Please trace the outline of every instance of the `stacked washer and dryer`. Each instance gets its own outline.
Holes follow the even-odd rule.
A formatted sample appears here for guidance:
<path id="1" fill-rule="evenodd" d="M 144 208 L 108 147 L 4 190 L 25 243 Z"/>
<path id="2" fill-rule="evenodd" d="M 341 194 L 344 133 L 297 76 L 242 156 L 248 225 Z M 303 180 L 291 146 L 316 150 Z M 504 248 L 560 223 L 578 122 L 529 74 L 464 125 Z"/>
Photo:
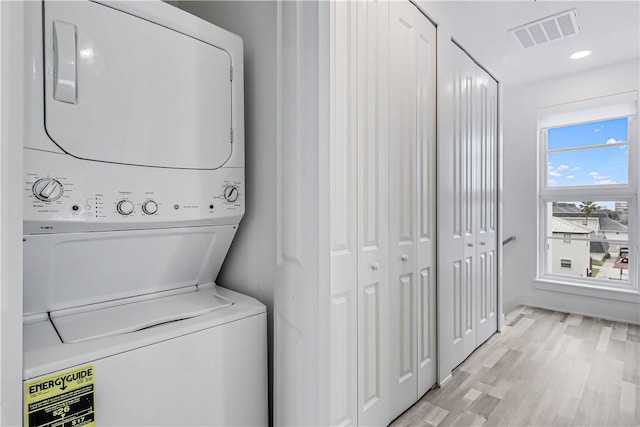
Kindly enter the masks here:
<path id="1" fill-rule="evenodd" d="M 263 425 L 267 423 L 266 308 L 253 298 L 216 286 L 216 278 L 244 212 L 243 56 L 241 38 L 163 2 L 51 1 L 25 3 L 25 42 L 26 56 L 24 170 L 24 425 L 71 426 L 94 425 Z"/>

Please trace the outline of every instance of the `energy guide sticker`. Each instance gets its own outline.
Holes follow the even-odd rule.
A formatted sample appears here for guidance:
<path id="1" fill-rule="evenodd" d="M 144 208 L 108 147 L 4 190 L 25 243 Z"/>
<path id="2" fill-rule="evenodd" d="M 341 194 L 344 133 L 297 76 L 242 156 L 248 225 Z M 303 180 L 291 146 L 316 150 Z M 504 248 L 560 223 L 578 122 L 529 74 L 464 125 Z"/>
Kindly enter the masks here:
<path id="1" fill-rule="evenodd" d="M 28 382 L 25 386 L 25 404 L 26 408 L 25 425 L 29 427 L 70 427 L 95 426 L 94 387 L 94 365 L 87 365 L 82 367 Z"/>

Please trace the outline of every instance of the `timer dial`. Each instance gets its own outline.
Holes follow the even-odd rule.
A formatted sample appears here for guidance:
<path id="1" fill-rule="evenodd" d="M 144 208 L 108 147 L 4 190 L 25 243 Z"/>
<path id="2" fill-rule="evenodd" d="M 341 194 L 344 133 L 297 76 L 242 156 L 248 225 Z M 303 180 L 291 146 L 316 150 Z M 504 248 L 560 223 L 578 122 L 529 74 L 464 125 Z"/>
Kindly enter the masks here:
<path id="1" fill-rule="evenodd" d="M 230 203 L 236 202 L 239 196 L 238 189 L 235 185 L 229 185 L 225 187 L 224 192 L 224 197 L 227 202 L 232 202 Z"/>
<path id="2" fill-rule="evenodd" d="M 32 191 L 35 197 L 40 200 L 46 202 L 52 202 L 59 199 L 63 193 L 63 187 L 61 183 L 55 179 L 51 178 L 41 178 L 35 182 L 32 188 Z"/>

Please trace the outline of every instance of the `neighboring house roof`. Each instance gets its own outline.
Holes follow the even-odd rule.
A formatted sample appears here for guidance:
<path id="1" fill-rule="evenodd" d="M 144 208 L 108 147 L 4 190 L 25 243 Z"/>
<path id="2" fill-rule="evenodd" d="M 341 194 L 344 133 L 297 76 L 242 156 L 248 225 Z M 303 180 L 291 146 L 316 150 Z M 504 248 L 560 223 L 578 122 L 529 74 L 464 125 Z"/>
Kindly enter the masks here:
<path id="1" fill-rule="evenodd" d="M 628 232 L 628 226 L 625 225 L 608 217 L 606 212 L 595 212 L 590 215 L 590 221 L 597 219 L 599 223 L 598 231 L 602 232 L 606 231 L 623 232 Z M 581 218 L 584 220 L 586 217 L 584 213 L 580 210 L 579 206 L 572 203 L 553 203 L 553 217 L 574 218 Z"/>
<path id="2" fill-rule="evenodd" d="M 628 226 L 606 217 L 599 218 L 600 226 L 600 231 L 606 231 L 623 232 L 628 233 Z"/>
<path id="3" fill-rule="evenodd" d="M 572 213 L 580 214 L 580 215 L 584 216 L 584 214 L 580 209 L 579 207 L 572 203 L 554 203 L 553 206 L 553 214 Z"/>
<path id="4" fill-rule="evenodd" d="M 571 222 L 554 216 L 552 219 L 552 233 L 577 234 L 589 234 L 595 231 L 593 228 Z"/>

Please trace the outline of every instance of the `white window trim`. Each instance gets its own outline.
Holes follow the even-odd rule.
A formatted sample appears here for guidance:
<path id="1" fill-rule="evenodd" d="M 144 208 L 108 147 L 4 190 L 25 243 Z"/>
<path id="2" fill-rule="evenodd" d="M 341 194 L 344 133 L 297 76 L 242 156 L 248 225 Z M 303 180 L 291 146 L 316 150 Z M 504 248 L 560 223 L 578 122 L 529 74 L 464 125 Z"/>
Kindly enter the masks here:
<path id="1" fill-rule="evenodd" d="M 561 280 L 546 279 L 538 279 L 534 280 L 533 287 L 540 290 L 560 292 L 569 294 L 599 298 L 636 303 L 640 304 L 640 293 L 634 290 L 612 289 L 608 287 L 603 287 L 586 284 L 576 284 Z"/>
<path id="2" fill-rule="evenodd" d="M 628 201 L 630 212 L 638 213 L 638 180 L 640 160 L 638 144 L 638 126 L 637 91 L 539 109 L 538 132 L 538 222 L 537 226 L 538 240 L 538 249 L 537 278 L 534 282 L 534 287 L 541 289 L 625 301 L 640 302 L 640 275 L 638 265 L 640 258 L 638 247 L 640 236 L 638 232 L 637 215 L 628 217 L 630 257 L 637 262 L 632 262 L 628 271 L 629 281 L 624 285 L 605 279 L 598 279 L 549 273 L 547 254 L 548 228 L 547 203 L 556 201 L 579 200 L 591 200 L 596 201 L 617 200 Z M 628 137 L 629 157 L 628 184 L 558 187 L 547 187 L 547 128 L 614 119 L 628 117 Z"/>

